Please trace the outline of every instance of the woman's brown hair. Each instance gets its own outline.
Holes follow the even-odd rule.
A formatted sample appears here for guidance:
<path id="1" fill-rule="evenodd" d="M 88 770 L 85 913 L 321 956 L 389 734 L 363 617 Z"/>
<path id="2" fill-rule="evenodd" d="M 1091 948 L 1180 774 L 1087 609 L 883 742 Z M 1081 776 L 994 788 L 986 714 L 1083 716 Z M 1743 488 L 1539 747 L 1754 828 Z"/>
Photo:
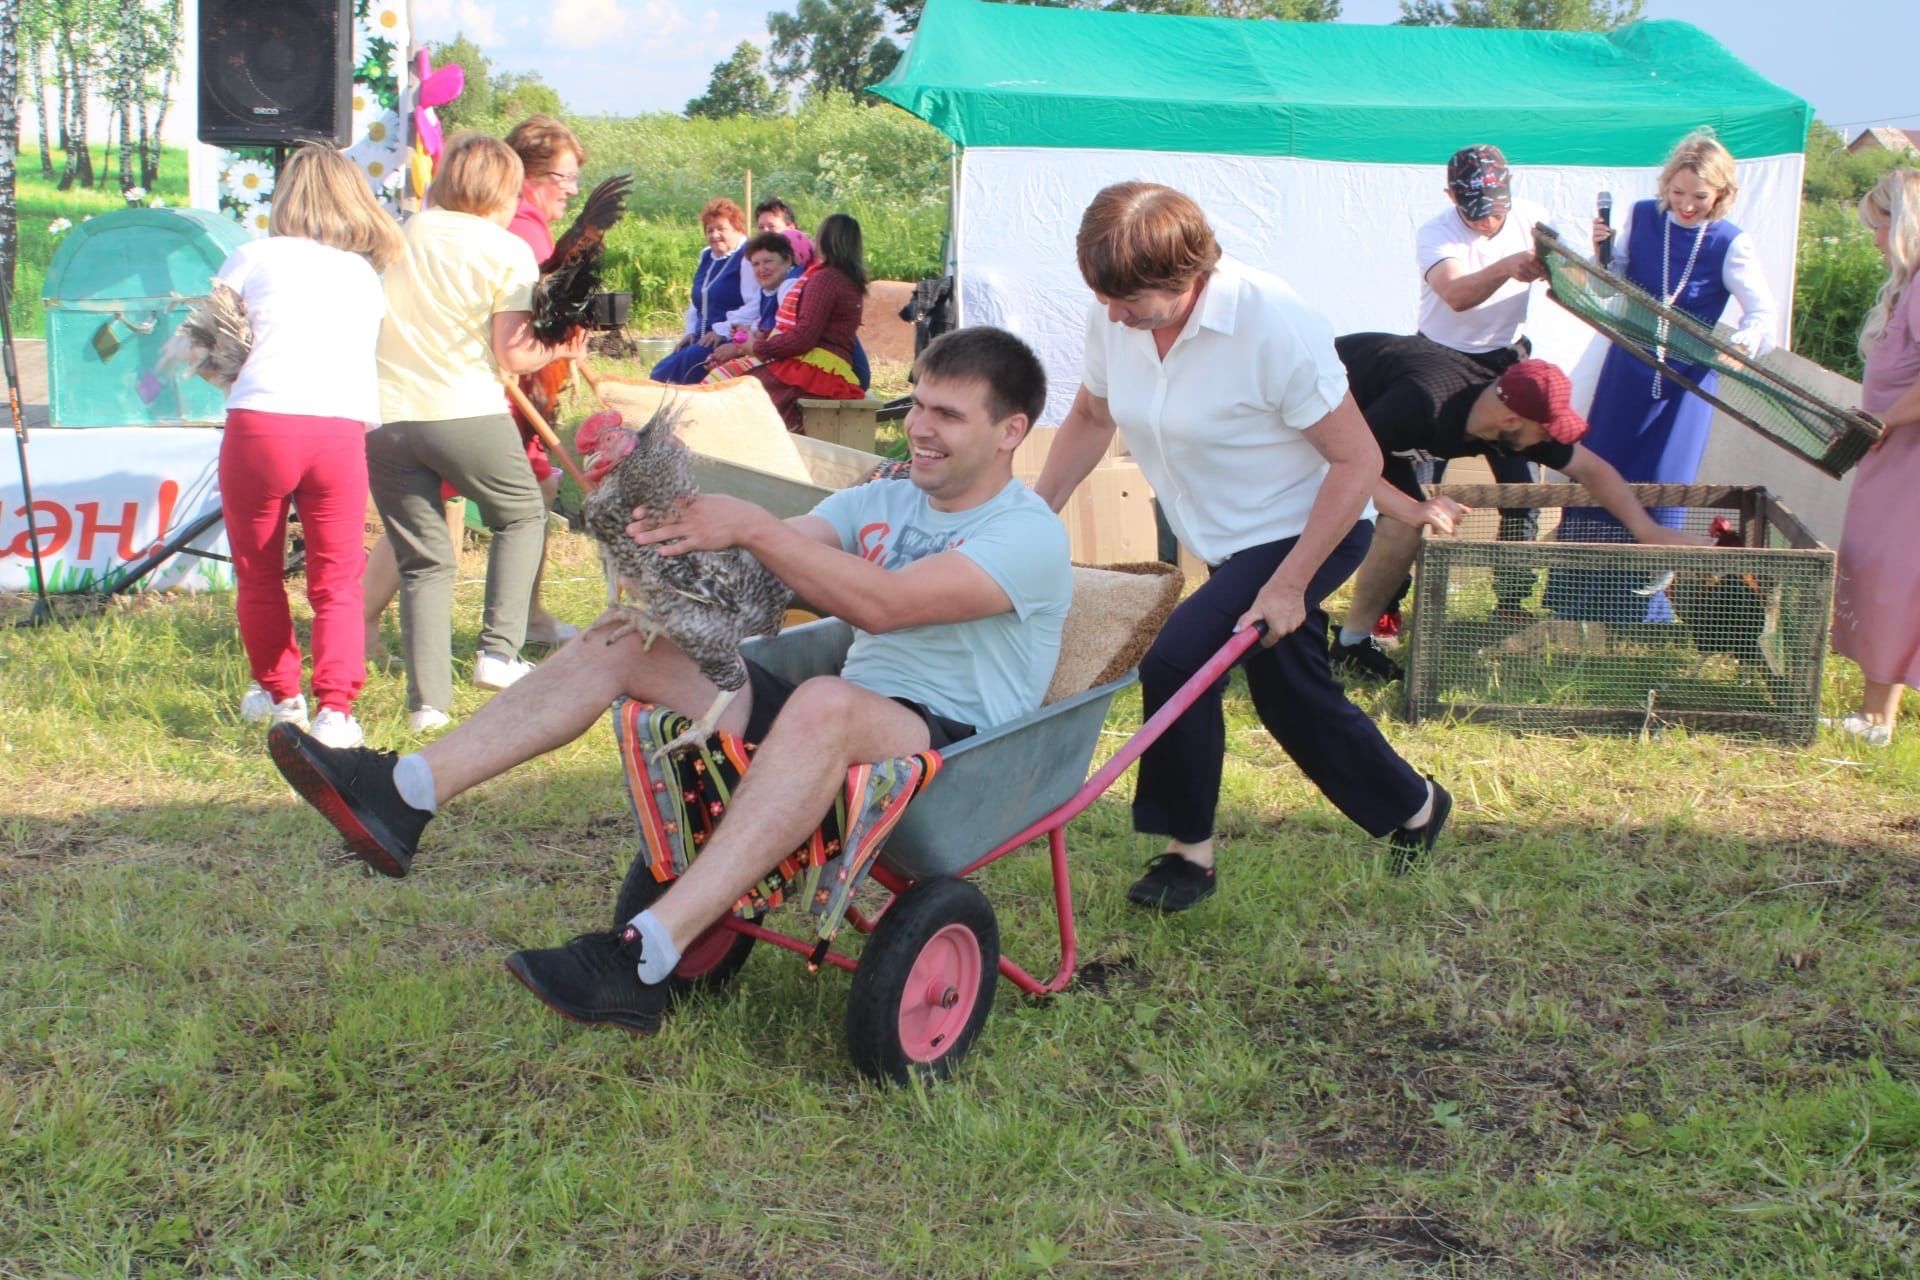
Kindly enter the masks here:
<path id="1" fill-rule="evenodd" d="M 1216 267 L 1222 254 L 1213 232 L 1198 204 L 1185 194 L 1160 184 L 1132 181 L 1109 186 L 1098 192 L 1084 213 L 1076 241 L 1077 261 L 1084 279 L 1094 292 L 1104 298 L 1127 298 L 1146 290 L 1181 290 Z"/>
<path id="2" fill-rule="evenodd" d="M 587 152 L 572 130 L 555 117 L 543 113 L 533 115 L 515 125 L 505 138 L 506 143 L 521 159 L 526 179 L 533 179 L 544 176 L 562 155 L 571 153 L 582 168 L 587 162 Z"/>

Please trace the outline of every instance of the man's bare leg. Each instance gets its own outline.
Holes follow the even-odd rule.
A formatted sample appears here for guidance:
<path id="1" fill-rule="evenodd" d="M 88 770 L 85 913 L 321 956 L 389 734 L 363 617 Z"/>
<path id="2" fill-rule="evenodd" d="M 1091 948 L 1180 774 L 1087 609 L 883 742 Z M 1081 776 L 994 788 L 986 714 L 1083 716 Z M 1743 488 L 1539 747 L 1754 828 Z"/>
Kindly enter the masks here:
<path id="1" fill-rule="evenodd" d="M 927 749 L 930 740 L 924 720 L 900 704 L 835 677 L 809 680 L 795 690 L 775 720 L 713 836 L 687 870 L 650 909 L 682 951 L 818 826 L 853 764 L 881 761 Z M 739 706 L 738 699 L 727 711 L 731 717 Z"/>
<path id="2" fill-rule="evenodd" d="M 649 649 L 638 634 L 628 633 L 610 645 L 605 640 L 620 624 L 619 616 L 610 612 L 515 684 L 497 694 L 476 714 L 418 753 L 431 769 L 437 805 L 524 762 L 575 740 L 599 719 L 615 699 L 623 695 L 665 706 L 693 717 L 710 706 L 720 692 L 693 661 L 668 641 L 657 639 Z M 750 690 L 730 701 L 718 727 L 736 735 L 744 731 L 751 708 Z"/>
<path id="3" fill-rule="evenodd" d="M 1420 529 L 1388 516 L 1377 516 L 1373 541 L 1355 576 L 1352 597 L 1345 623 L 1345 630 L 1371 634 L 1375 623 L 1407 575 L 1417 557 L 1420 540 Z"/>
<path id="4" fill-rule="evenodd" d="M 904 707 L 832 676 L 801 684 L 782 708 L 714 835 L 685 873 L 626 931 L 582 935 L 560 947 L 514 952 L 507 960 L 507 968 L 547 1006 L 580 1022 L 616 1025 L 640 1034 L 656 1030 L 671 998 L 668 980 L 680 953 L 817 825 L 852 763 L 883 760 L 928 747 L 926 723 Z"/>

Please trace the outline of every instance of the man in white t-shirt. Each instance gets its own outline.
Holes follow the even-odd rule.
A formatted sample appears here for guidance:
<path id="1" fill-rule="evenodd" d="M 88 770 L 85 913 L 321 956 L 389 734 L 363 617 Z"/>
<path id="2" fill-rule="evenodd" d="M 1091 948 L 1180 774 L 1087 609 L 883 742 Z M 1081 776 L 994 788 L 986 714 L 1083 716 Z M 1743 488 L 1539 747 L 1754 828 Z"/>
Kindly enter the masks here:
<path id="1" fill-rule="evenodd" d="M 1470 356 L 1496 375 L 1532 353 L 1524 329 L 1533 283 L 1546 275 L 1533 249 L 1533 227 L 1550 219 L 1544 207 L 1512 197 L 1510 169 L 1502 152 L 1490 144 L 1476 144 L 1459 150 L 1448 160 L 1446 193 L 1451 205 L 1419 228 L 1416 234 L 1416 261 L 1421 280 L 1418 333 L 1444 346 Z M 1503 510 L 1499 536 L 1504 540 L 1530 540 L 1537 536 L 1537 512 L 1525 509 Z M 1495 587 L 1498 605 L 1517 609 L 1532 586 L 1532 573 L 1503 571 Z M 1507 456 L 1488 460 L 1495 479 L 1499 483 L 1533 483 L 1538 477 L 1525 457 Z M 1399 634 L 1400 606 L 1410 579 L 1375 625 L 1375 637 L 1391 638 Z M 1436 485 L 1444 480 L 1447 462 L 1437 459 L 1424 479 Z"/>
<path id="2" fill-rule="evenodd" d="M 936 749 L 1038 708 L 1056 663 L 1073 588 L 1066 530 L 1048 506 L 1012 476 L 1012 455 L 1046 402 L 1046 374 L 1029 348 L 1010 333 L 980 326 L 948 333 L 921 353 L 906 434 L 912 449 L 910 481 L 879 480 L 834 494 L 806 515 L 784 522 L 746 501 L 717 495 L 694 496 L 671 524 L 629 524 L 628 535 L 667 554 L 742 546 L 804 599 L 852 624 L 856 635 L 840 675 L 793 684 L 749 661 L 749 686 L 728 704 L 719 728 L 758 747 L 753 763 L 697 859 L 647 908 L 617 931 L 583 935 L 562 947 L 517 952 L 507 960 L 513 974 L 549 1007 L 575 1020 L 652 1032 L 667 1004 L 668 979 L 685 949 L 814 831 L 840 792 L 849 767 Z M 718 691 L 669 640 L 645 640 L 611 612 L 454 731 L 411 756 L 329 749 L 289 726 L 268 740 L 276 763 L 295 789 L 329 819 L 363 860 L 388 875 L 406 875 L 424 829 L 440 803 L 580 736 L 622 695 L 692 714 L 710 705 Z"/>
<path id="3" fill-rule="evenodd" d="M 1454 153 L 1447 166 L 1449 208 L 1420 227 L 1416 236 L 1416 259 L 1421 278 L 1418 332 L 1434 341 L 1482 360 L 1495 374 L 1529 353 L 1521 348 L 1532 283 L 1545 277 L 1533 247 L 1533 227 L 1548 216 L 1541 206 L 1512 198 L 1509 167 L 1498 147 L 1476 144 Z"/>

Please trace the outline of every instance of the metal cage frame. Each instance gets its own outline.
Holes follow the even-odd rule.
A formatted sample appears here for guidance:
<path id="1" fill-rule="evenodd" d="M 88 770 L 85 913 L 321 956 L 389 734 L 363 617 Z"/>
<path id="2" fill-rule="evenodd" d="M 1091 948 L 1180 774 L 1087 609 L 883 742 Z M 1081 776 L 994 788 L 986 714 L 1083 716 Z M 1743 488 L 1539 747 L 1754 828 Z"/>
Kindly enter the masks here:
<path id="1" fill-rule="evenodd" d="M 1642 731 L 1658 723 L 1693 729 L 1762 735 L 1800 744 L 1811 741 L 1817 728 L 1824 664 L 1833 603 L 1836 553 L 1822 546 L 1791 511 L 1764 488 L 1723 485 L 1632 485 L 1633 494 L 1644 506 L 1724 513 L 1739 526 L 1740 548 L 1642 545 L 1629 542 L 1494 541 L 1493 533 L 1424 538 L 1418 560 L 1412 629 L 1405 669 L 1406 711 L 1411 722 L 1448 718 L 1543 730 Z M 1462 637 L 1488 621 L 1448 610 L 1462 572 L 1537 571 L 1631 572 L 1650 581 L 1672 570 L 1719 577 L 1731 572 L 1753 572 L 1796 587 L 1795 609 L 1779 678 L 1766 678 L 1768 707 L 1672 705 L 1655 684 L 1610 703 L 1603 698 L 1571 704 L 1461 696 L 1460 672 L 1496 662 L 1482 647 L 1464 668 L 1459 657 Z M 1568 484 L 1442 485 L 1427 490 L 1480 510 L 1597 506 L 1583 486 Z M 1538 624 L 1579 627 L 1542 613 L 1529 616 Z M 1487 688 L 1504 688 L 1497 670 L 1488 674 Z M 1687 625 L 1690 642 L 1707 654 Z M 1621 635 L 1633 630 L 1613 624 Z"/>

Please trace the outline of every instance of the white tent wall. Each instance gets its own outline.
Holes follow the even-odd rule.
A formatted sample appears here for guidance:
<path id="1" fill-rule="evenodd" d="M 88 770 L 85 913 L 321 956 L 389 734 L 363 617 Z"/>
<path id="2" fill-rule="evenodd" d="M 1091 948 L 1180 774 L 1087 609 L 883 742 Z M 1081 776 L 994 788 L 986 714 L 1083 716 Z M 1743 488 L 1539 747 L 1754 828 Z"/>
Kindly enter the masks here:
<path id="1" fill-rule="evenodd" d="M 1086 320 L 1092 297 L 1075 266 L 1074 237 L 1084 208 L 1102 186 L 1132 178 L 1161 182 L 1192 195 L 1206 211 L 1227 253 L 1281 276 L 1329 319 L 1336 333 L 1370 330 L 1412 333 L 1417 320 L 1416 228 L 1446 206 L 1444 165 L 1376 165 L 1198 153 L 974 147 L 962 155 L 953 233 L 962 324 L 998 324 L 1023 336 L 1042 357 L 1051 383 L 1046 422 L 1062 419 L 1078 387 Z M 1781 341 L 1789 331 L 1803 157 L 1797 153 L 1739 162 L 1734 222 L 1753 233 L 1781 312 Z M 1613 193 L 1616 225 L 1635 201 L 1654 195 L 1658 167 L 1516 167 L 1514 192 L 1549 209 L 1561 234 L 1585 246 L 1598 191 Z M 1545 296 L 1545 285 L 1536 285 L 1527 328 L 1539 353 L 1573 374 L 1578 404 L 1588 402 L 1604 351 L 1604 340 Z"/>

